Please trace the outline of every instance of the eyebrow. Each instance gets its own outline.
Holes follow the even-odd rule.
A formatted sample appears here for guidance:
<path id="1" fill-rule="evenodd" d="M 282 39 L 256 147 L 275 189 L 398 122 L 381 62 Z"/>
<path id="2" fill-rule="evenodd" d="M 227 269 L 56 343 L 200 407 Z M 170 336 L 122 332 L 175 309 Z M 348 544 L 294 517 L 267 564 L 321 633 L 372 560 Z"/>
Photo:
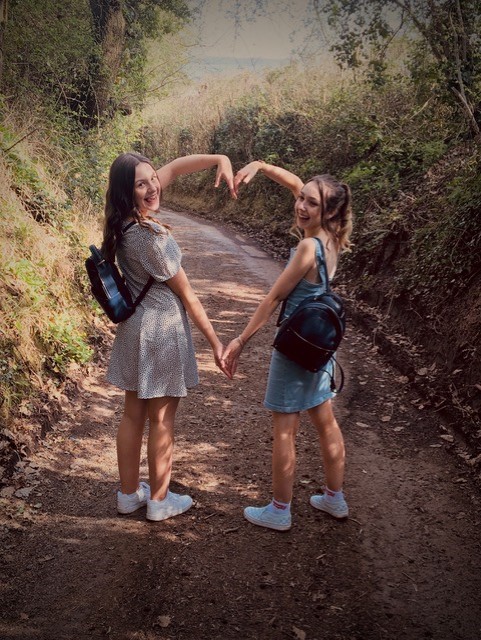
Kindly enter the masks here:
<path id="1" fill-rule="evenodd" d="M 141 178 L 135 179 L 135 181 L 133 182 L 137 183 L 145 181 L 145 180 L 149 178 L 146 176 Z M 154 177 L 152 176 L 156 175 L 156 171 L 154 171 L 151 177 Z"/>
<path id="2" fill-rule="evenodd" d="M 300 195 L 301 195 L 305 198 L 316 203 L 316 204 L 320 204 L 320 199 L 319 199 L 314 196 L 310 196 L 306 195 L 301 189 Z"/>

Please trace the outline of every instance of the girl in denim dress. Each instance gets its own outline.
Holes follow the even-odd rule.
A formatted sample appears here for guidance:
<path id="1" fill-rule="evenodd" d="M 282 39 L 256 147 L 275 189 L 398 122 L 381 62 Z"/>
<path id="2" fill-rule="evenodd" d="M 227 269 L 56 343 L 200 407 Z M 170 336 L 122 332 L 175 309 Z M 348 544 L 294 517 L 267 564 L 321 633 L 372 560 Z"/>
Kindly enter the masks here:
<path id="1" fill-rule="evenodd" d="M 310 505 L 339 519 L 348 517 L 348 507 L 343 494 L 345 455 L 343 436 L 332 409 L 331 379 L 334 374 L 332 359 L 318 374 L 307 371 L 274 349 L 271 360 L 264 405 L 272 411 L 273 425 L 272 481 L 274 495 L 267 506 L 245 508 L 244 515 L 253 524 L 281 531 L 291 529 L 291 506 L 296 457 L 295 440 L 299 425 L 300 411 L 306 411 L 318 432 L 326 482 L 324 494 L 310 496 Z M 242 184 L 248 184 L 259 170 L 267 177 L 290 189 L 296 199 L 294 224 L 291 230 L 300 240 L 296 248 L 292 250 L 288 264 L 255 312 L 240 335 L 231 342 L 224 353 L 223 359 L 230 374 L 234 376 L 242 349 L 257 331 L 265 325 L 280 303 L 287 300 L 284 318 L 288 316 L 304 298 L 325 292 L 326 286 L 320 274 L 320 262 L 323 258 L 317 238 L 322 241 L 329 279 L 334 275 L 339 254 L 349 249 L 352 226 L 351 196 L 349 187 L 327 174 L 314 177 L 304 184 L 297 176 L 281 168 L 258 160 L 248 164 L 236 174 L 234 185 L 236 189 Z"/>

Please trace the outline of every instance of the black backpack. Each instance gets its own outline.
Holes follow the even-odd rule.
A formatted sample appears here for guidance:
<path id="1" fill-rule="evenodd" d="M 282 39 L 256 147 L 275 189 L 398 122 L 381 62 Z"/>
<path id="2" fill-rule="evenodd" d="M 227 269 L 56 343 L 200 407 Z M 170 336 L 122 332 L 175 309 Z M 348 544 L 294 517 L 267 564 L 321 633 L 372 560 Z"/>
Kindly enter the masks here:
<path id="1" fill-rule="evenodd" d="M 322 256 L 322 264 L 318 267 L 322 279 L 321 267 L 324 275 L 326 286 L 326 292 L 316 296 L 308 297 L 299 304 L 288 318 L 282 320 L 287 300 L 284 300 L 277 324 L 279 328 L 274 340 L 274 348 L 302 367 L 312 372 L 317 372 L 323 369 L 332 358 L 336 362 L 334 355 L 345 333 L 346 317 L 343 300 L 340 296 L 331 291 L 328 276 L 323 246 L 319 238 L 315 238 L 320 244 Z M 337 390 L 333 377 L 331 381 L 332 391 L 341 392 L 344 382 L 344 374 L 342 367 L 338 365 L 341 376 L 341 382 Z"/>
<path id="2" fill-rule="evenodd" d="M 84 261 L 91 286 L 91 291 L 94 297 L 112 322 L 119 323 L 129 318 L 134 312 L 154 282 L 154 278 L 150 276 L 146 284 L 137 298 L 133 300 L 124 278 L 115 264 L 105 259 L 100 251 L 95 245 L 90 245 L 91 256 Z M 131 226 L 136 222 L 131 222 L 124 228 L 123 233 Z"/>

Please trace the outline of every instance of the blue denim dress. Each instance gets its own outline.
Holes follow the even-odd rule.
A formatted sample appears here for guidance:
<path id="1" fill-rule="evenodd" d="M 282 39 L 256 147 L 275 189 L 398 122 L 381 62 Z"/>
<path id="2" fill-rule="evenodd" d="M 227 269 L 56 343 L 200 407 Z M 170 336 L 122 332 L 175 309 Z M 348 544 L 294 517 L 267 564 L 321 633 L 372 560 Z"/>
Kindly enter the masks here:
<path id="1" fill-rule="evenodd" d="M 331 376 L 334 376 L 334 361 L 330 361 L 323 370 L 316 373 L 310 372 L 293 362 L 276 350 L 273 350 L 268 377 L 264 406 L 273 411 L 284 413 L 293 413 L 309 409 L 319 405 L 336 395 L 331 389 Z M 326 289 L 326 283 L 322 281 L 318 283 L 312 283 L 302 279 L 288 296 L 283 318 L 288 317 L 302 300 L 307 297 L 322 294 Z M 323 258 L 319 244 L 316 240 L 316 261 L 321 265 Z M 289 262 L 292 258 L 296 248 L 292 248 Z M 321 270 L 321 278 L 325 277 Z"/>

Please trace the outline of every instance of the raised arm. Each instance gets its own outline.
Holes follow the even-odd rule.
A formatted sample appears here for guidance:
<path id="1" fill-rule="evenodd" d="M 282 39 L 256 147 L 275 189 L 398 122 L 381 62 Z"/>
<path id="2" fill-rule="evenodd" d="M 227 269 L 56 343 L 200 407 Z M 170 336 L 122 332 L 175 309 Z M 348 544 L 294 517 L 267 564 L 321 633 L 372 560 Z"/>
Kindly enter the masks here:
<path id="1" fill-rule="evenodd" d="M 238 171 L 234 180 L 234 188 L 237 194 L 238 189 L 241 184 L 248 184 L 259 170 L 267 177 L 289 189 L 293 194 L 297 198 L 304 184 L 300 178 L 291 172 L 278 166 L 269 164 L 263 161 L 256 160 L 248 164 Z"/>
<path id="2" fill-rule="evenodd" d="M 179 176 L 193 173 L 216 166 L 217 170 L 214 187 L 219 187 L 221 180 L 225 181 L 233 198 L 237 197 L 234 187 L 232 166 L 228 157 L 221 154 L 193 154 L 179 157 L 158 169 L 157 174 L 160 183 L 163 189 L 173 182 Z"/>

